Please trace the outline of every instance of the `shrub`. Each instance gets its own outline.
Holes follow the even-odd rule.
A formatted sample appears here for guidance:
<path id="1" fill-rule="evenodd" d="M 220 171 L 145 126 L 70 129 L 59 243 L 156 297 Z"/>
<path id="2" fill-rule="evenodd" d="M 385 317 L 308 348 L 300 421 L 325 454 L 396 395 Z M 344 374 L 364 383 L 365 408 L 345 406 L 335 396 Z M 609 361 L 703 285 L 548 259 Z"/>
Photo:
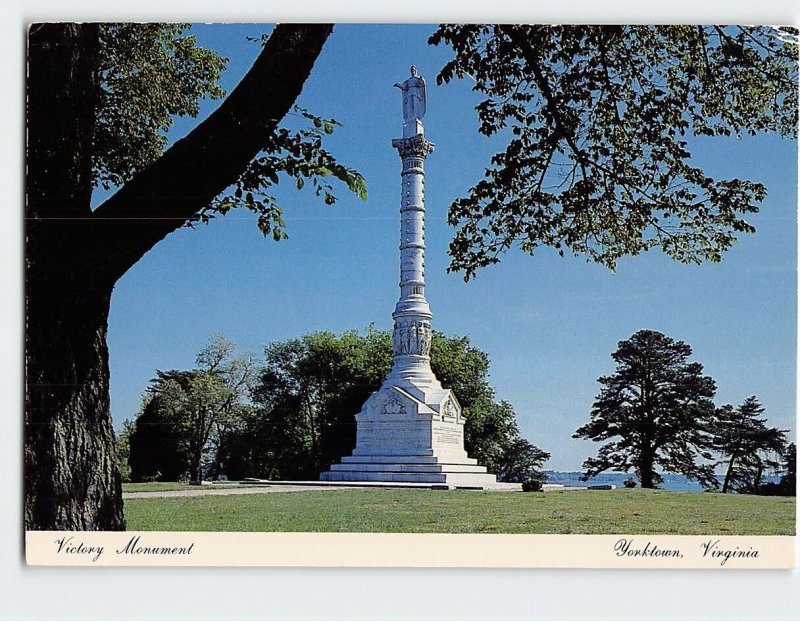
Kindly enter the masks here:
<path id="1" fill-rule="evenodd" d="M 542 491 L 542 481 L 538 479 L 529 479 L 522 482 L 522 492 L 537 492 Z"/>

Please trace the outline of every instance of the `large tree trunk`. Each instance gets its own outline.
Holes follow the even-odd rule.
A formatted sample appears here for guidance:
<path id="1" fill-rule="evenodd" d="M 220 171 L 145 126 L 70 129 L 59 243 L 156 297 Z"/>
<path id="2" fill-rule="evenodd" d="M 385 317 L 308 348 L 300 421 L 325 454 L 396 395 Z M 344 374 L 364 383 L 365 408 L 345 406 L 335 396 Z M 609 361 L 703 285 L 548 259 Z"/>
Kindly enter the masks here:
<path id="1" fill-rule="evenodd" d="M 652 452 L 644 450 L 641 453 L 639 458 L 638 471 L 641 487 L 647 489 L 655 489 L 656 487 L 654 479 L 654 457 Z"/>
<path id="2" fill-rule="evenodd" d="M 108 356 L 106 337 L 110 290 L 93 292 L 77 285 L 72 293 L 42 287 L 39 283 L 28 286 L 28 329 L 26 343 L 27 383 L 25 433 L 25 523 L 27 529 L 124 530 L 121 494 L 121 481 L 116 462 L 114 436 L 110 418 Z"/>
<path id="3" fill-rule="evenodd" d="M 180 226 L 239 176 L 296 100 L 331 29 L 330 25 L 278 25 L 248 75 L 214 114 L 92 213 L 90 209 L 93 131 L 97 88 L 98 25 L 94 24 L 34 24 L 29 31 L 27 200 L 26 205 L 26 298 L 25 529 L 124 529 L 120 477 L 117 471 L 109 404 L 106 332 L 110 298 L 115 282 L 154 245 Z"/>
<path id="4" fill-rule="evenodd" d="M 27 529 L 124 529 L 120 477 L 117 470 L 109 404 L 109 377 L 106 338 L 108 311 L 113 282 L 104 272 L 104 266 L 90 260 L 92 243 L 86 236 L 85 219 L 90 216 L 92 140 L 97 79 L 98 30 L 96 25 L 36 24 L 30 28 L 28 96 L 28 164 L 26 218 L 26 401 L 24 461 L 25 475 L 25 525 Z"/>

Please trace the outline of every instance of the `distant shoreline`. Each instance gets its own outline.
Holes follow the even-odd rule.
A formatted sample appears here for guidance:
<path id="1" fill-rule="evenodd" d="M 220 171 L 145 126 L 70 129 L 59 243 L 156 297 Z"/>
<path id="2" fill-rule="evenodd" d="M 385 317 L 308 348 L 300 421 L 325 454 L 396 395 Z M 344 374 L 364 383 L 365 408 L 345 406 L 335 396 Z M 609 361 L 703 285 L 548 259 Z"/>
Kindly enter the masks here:
<path id="1" fill-rule="evenodd" d="M 586 481 L 581 481 L 582 471 L 568 471 L 546 470 L 544 472 L 547 476 L 547 483 L 582 487 L 594 485 L 612 484 L 622 488 L 624 481 L 631 478 L 635 480 L 639 488 L 638 478 L 633 473 L 615 472 L 608 472 L 602 473 Z M 661 473 L 664 480 L 659 486 L 660 489 L 671 491 L 703 492 L 706 490 L 700 484 L 681 475 L 672 473 Z M 778 482 L 779 477 L 769 476 L 764 478 L 764 483 L 773 482 Z M 716 476 L 720 483 L 720 489 L 725 475 L 718 474 Z"/>

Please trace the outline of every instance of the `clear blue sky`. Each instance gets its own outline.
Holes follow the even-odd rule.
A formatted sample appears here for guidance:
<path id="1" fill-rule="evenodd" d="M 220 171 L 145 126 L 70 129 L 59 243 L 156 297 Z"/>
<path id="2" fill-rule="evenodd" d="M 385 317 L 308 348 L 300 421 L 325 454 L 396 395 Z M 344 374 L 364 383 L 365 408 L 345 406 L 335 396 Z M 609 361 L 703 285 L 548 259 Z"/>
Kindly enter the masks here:
<path id="1" fill-rule="evenodd" d="M 156 369 L 192 367 L 196 353 L 212 334 L 222 332 L 243 350 L 261 353 L 266 343 L 296 337 L 311 331 L 361 329 L 373 322 L 380 329 L 391 329 L 391 313 L 398 294 L 399 158 L 389 142 L 402 134 L 400 96 L 392 84 L 405 78 L 412 63 L 428 81 L 426 135 L 437 147 L 426 163 L 427 294 L 434 314 L 434 327 L 450 335 L 466 335 L 491 357 L 491 380 L 498 396 L 514 404 L 524 436 L 553 455 L 547 468 L 576 470 L 598 445 L 570 438 L 575 429 L 587 420 L 600 375 L 611 373 L 617 342 L 646 327 L 688 342 L 707 373 L 718 382 L 717 402 L 737 404 L 753 393 L 762 400 L 771 425 L 795 430 L 796 229 L 797 143 L 769 137 L 696 141 L 695 158 L 713 174 L 725 178 L 742 177 L 766 183 L 770 193 L 759 214 L 750 219 L 758 233 L 743 237 L 720 264 L 685 267 L 655 252 L 620 261 L 616 275 L 581 258 L 561 258 L 547 249 L 531 257 L 514 250 L 466 285 L 459 274 L 446 274 L 446 246 L 454 231 L 446 225 L 446 207 L 480 178 L 489 158 L 500 146 L 478 135 L 474 106 L 479 100 L 466 81 L 437 87 L 434 77 L 449 56 L 446 48 L 426 45 L 433 26 L 339 25 L 329 39 L 298 103 L 315 113 L 344 123 L 327 143 L 340 160 L 366 175 L 370 199 L 364 203 L 338 187 L 338 204 L 327 208 L 310 193 L 282 187 L 278 195 L 284 208 L 290 239 L 276 243 L 260 235 L 250 214 L 234 212 L 204 227 L 178 230 L 150 252 L 119 281 L 113 295 L 109 331 L 112 410 L 116 427 L 137 412 L 141 394 Z M 199 41 L 231 59 L 223 84 L 229 91 L 250 66 L 260 47 L 245 39 L 270 30 L 270 26 L 194 26 Z M 179 121 L 169 136 L 181 137 L 196 121 Z M 218 104 L 204 105 L 204 115 Z"/>

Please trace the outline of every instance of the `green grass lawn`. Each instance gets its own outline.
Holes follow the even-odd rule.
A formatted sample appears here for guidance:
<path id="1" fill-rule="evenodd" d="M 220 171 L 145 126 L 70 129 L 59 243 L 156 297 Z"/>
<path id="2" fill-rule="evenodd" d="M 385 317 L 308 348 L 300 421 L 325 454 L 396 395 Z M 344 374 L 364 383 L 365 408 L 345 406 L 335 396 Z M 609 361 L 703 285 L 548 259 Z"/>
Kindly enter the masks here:
<path id="1" fill-rule="evenodd" d="M 510 493 L 459 491 L 341 489 L 337 490 L 175 498 L 129 499 L 124 502 L 128 530 L 199 531 L 356 532 L 596 534 L 762 535 L 795 535 L 795 498 L 677 492 L 657 490 L 574 491 L 536 493 Z"/>

